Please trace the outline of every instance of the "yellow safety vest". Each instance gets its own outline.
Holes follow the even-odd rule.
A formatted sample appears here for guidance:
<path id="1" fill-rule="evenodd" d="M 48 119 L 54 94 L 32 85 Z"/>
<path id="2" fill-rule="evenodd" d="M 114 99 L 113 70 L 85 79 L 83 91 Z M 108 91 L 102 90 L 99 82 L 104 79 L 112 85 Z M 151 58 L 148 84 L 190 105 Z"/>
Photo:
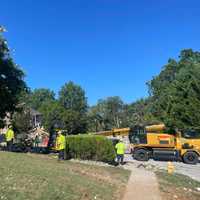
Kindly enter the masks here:
<path id="1" fill-rule="evenodd" d="M 125 144 L 121 142 L 120 142 L 118 143 L 117 143 L 115 147 L 117 150 L 117 154 L 122 155 L 125 153 Z"/>
<path id="2" fill-rule="evenodd" d="M 6 137 L 6 141 L 8 142 L 12 140 L 13 138 L 14 140 L 14 131 L 12 129 L 8 129 L 5 135 Z"/>
<path id="3" fill-rule="evenodd" d="M 61 150 L 65 149 L 66 143 L 65 136 L 61 135 L 57 137 L 56 142 L 56 148 L 57 150 Z"/>

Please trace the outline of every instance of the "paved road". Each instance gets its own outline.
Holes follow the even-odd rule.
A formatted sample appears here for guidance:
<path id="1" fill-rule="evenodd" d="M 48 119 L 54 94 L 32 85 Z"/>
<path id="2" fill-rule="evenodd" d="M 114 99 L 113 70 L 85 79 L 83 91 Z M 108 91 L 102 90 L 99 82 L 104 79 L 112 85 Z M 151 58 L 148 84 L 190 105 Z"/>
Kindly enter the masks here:
<path id="1" fill-rule="evenodd" d="M 181 162 L 173 162 L 174 166 L 175 166 L 175 170 L 176 172 L 181 174 L 186 175 L 200 182 L 200 163 L 196 165 L 193 165 L 185 164 Z M 151 167 L 152 166 L 156 168 L 157 169 L 167 169 L 167 162 L 165 161 L 156 161 L 152 160 L 152 159 L 146 162 L 144 162 L 133 160 L 132 156 L 129 154 L 128 153 L 125 157 L 125 161 L 128 162 L 132 163 L 133 165 L 137 166 L 141 164 L 143 164 Z"/>

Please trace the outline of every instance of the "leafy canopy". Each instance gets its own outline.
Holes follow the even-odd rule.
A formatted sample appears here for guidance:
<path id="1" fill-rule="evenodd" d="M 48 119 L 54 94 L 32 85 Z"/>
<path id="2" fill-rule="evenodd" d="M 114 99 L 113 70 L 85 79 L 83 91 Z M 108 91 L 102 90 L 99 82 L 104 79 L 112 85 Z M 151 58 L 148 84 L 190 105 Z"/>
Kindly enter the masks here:
<path id="1" fill-rule="evenodd" d="M 75 134 L 82 133 L 86 132 L 87 128 L 87 107 L 88 109 L 87 103 L 87 99 L 85 95 L 85 91 L 78 85 L 74 84 L 71 80 L 70 82 L 66 83 L 61 89 L 59 93 L 59 102 L 62 107 L 63 107 L 63 111 L 61 114 L 61 116 L 64 128 L 68 131 L 69 134 Z"/>
<path id="2" fill-rule="evenodd" d="M 14 112 L 18 103 L 19 99 L 19 95 L 22 91 L 26 90 L 26 84 L 24 81 L 24 75 L 23 71 L 19 68 L 13 60 L 11 56 L 11 54 L 7 44 L 7 42 L 3 37 L 1 31 L 0 33 L 0 106 L 0 125 L 3 126 L 3 120 L 6 115 L 6 113 L 10 113 Z"/>
<path id="3" fill-rule="evenodd" d="M 177 61 L 170 59 L 167 65 L 165 65 L 162 71 L 158 76 L 154 77 L 152 81 L 149 82 L 149 87 L 152 98 L 154 103 L 152 107 L 152 112 L 154 116 L 164 122 L 170 127 L 182 129 L 191 129 L 191 128 L 200 130 L 200 112 L 199 114 L 200 106 L 200 52 L 195 52 L 190 49 L 186 50 L 183 50 L 180 55 L 180 59 Z"/>

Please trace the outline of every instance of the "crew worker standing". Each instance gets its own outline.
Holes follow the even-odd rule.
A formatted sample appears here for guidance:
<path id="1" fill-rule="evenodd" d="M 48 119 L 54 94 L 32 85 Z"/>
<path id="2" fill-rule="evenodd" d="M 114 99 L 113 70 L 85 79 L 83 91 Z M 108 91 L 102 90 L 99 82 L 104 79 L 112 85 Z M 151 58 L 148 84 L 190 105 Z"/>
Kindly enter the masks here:
<path id="1" fill-rule="evenodd" d="M 56 148 L 59 152 L 58 158 L 59 162 L 60 160 L 64 160 L 65 150 L 66 145 L 66 141 L 65 136 L 61 133 L 63 132 L 59 131 L 58 134 L 56 141 Z"/>
<path id="2" fill-rule="evenodd" d="M 39 146 L 40 141 L 39 136 L 38 134 L 35 136 L 34 143 L 35 148 L 38 148 Z"/>
<path id="3" fill-rule="evenodd" d="M 6 138 L 7 148 L 8 151 L 12 151 L 13 146 L 14 134 L 14 133 L 12 125 L 9 125 L 9 127 L 5 135 Z"/>
<path id="4" fill-rule="evenodd" d="M 122 140 L 119 140 L 119 141 L 116 145 L 115 147 L 117 151 L 117 160 L 118 164 L 123 164 L 124 156 L 126 147 L 125 149 L 125 145 Z"/>

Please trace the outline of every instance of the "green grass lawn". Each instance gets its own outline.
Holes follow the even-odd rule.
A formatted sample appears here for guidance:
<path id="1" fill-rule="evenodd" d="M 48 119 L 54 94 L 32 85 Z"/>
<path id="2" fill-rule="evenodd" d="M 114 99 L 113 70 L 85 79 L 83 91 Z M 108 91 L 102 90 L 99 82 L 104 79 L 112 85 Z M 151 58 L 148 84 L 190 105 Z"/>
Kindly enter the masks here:
<path id="1" fill-rule="evenodd" d="M 157 171 L 156 173 L 158 180 L 160 188 L 160 190 L 163 196 L 163 200 L 171 200 L 175 199 L 182 200 L 199 200 L 200 198 L 200 191 L 197 190 L 198 187 L 200 190 L 200 182 L 194 180 L 186 176 L 180 174 L 176 174 L 170 175 L 165 171 Z"/>
<path id="2" fill-rule="evenodd" d="M 121 199 L 129 176 L 130 172 L 122 169 L 110 167 L 103 167 L 93 166 L 67 161 L 60 163 L 58 163 L 56 159 L 46 155 L 20 154 L 4 152 L 0 152 L 0 200 L 88 200 L 92 199 L 103 200 Z"/>

